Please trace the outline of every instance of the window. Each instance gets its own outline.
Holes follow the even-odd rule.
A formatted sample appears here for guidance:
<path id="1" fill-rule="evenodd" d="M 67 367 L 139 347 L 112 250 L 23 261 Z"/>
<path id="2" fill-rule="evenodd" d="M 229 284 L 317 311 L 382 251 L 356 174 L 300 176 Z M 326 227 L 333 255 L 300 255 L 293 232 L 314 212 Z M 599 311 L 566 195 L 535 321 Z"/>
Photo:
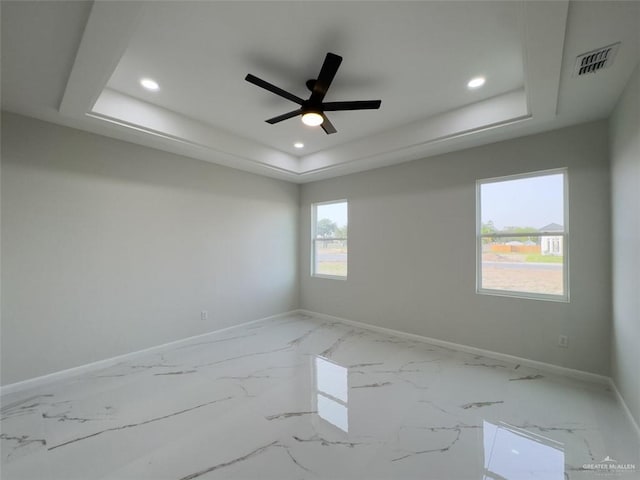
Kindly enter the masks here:
<path id="1" fill-rule="evenodd" d="M 567 170 L 563 169 L 477 181 L 477 293 L 504 295 L 561 301 L 568 301 L 568 257 Z"/>
<path id="2" fill-rule="evenodd" d="M 347 279 L 347 247 L 348 225 L 348 204 L 346 200 L 312 204 L 312 259 L 311 271 L 313 276 L 332 278 Z"/>

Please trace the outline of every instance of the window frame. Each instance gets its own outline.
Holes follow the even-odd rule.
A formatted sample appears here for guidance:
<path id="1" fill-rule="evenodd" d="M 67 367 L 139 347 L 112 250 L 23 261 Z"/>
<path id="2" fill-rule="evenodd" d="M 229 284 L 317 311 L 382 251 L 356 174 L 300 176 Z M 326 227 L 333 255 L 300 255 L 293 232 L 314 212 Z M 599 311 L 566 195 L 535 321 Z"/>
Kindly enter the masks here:
<path id="1" fill-rule="evenodd" d="M 338 275 L 330 275 L 318 273 L 316 271 L 316 241 L 319 239 L 316 239 L 317 215 L 317 206 L 342 203 L 346 203 L 347 207 L 347 230 L 348 228 L 349 218 L 350 214 L 349 209 L 349 203 L 348 199 L 344 198 L 343 199 L 331 200 L 329 201 L 315 202 L 311 204 L 311 240 L 310 244 L 311 252 L 310 258 L 311 262 L 310 269 L 311 277 L 346 281 L 348 277 L 349 267 L 348 238 L 337 238 L 322 239 L 325 240 L 345 240 L 347 247 L 347 275 L 342 276 Z"/>
<path id="2" fill-rule="evenodd" d="M 476 180 L 476 294 L 548 301 L 570 303 L 569 274 L 570 264 L 569 231 L 569 174 L 568 167 L 561 167 L 552 169 L 481 179 Z M 510 290 L 502 290 L 482 287 L 482 239 L 488 237 L 542 236 L 546 233 L 553 233 L 553 236 L 563 236 L 563 295 Z M 563 232 L 529 232 L 524 235 L 522 233 L 486 234 L 481 234 L 482 222 L 481 187 L 485 184 L 553 175 L 563 174 Z"/>

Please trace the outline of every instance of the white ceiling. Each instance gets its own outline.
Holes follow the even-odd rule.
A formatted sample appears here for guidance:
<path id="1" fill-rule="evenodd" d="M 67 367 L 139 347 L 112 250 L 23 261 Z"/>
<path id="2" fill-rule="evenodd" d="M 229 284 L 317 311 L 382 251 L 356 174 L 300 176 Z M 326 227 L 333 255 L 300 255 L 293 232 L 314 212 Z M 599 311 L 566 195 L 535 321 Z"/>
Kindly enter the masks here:
<path id="1" fill-rule="evenodd" d="M 298 182 L 304 182 L 400 162 L 609 116 L 640 56 L 640 2 L 497 2 L 475 1 L 443 2 L 350 2 L 344 1 L 262 2 L 56 2 L 2 1 L 2 105 L 4 109 L 232 167 Z M 243 80 L 248 72 L 306 99 L 305 81 L 316 76 L 328 51 L 344 57 L 326 101 L 382 99 L 381 110 L 327 113 L 339 133 L 327 135 L 319 128 L 305 127 L 297 117 L 272 126 L 263 120 L 296 109 L 296 105 Z M 575 56 L 618 41 L 622 43 L 612 67 L 580 79 L 573 76 Z M 162 86 L 153 94 L 139 86 L 140 77 L 152 77 Z M 466 88 L 467 81 L 478 74 L 487 77 L 486 86 L 472 91 Z M 306 143 L 301 151 L 292 146 L 297 140 Z"/>

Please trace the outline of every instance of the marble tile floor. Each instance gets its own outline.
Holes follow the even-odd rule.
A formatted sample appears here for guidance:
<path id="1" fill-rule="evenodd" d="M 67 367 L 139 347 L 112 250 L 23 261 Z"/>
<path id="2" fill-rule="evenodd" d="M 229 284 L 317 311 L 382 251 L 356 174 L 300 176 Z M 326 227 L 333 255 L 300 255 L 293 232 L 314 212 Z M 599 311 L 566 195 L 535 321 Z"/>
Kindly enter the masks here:
<path id="1" fill-rule="evenodd" d="M 640 476 L 640 442 L 608 386 L 557 376 L 518 365 L 301 315 L 295 315 L 239 327 L 137 359 L 35 389 L 3 396 L 1 428 L 2 480 L 191 479 L 466 479 L 553 480 L 619 478 L 631 480 Z"/>

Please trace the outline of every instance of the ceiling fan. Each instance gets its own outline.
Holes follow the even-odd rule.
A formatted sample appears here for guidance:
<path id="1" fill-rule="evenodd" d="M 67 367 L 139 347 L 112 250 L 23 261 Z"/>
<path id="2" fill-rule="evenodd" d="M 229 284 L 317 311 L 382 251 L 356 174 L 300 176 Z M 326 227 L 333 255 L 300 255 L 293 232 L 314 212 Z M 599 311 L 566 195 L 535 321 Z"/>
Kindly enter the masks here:
<path id="1" fill-rule="evenodd" d="M 307 80 L 306 85 L 311 92 L 310 98 L 305 100 L 251 74 L 246 75 L 245 80 L 293 102 L 301 106 L 300 108 L 284 114 L 265 120 L 270 124 L 274 124 L 302 114 L 302 122 L 310 126 L 321 125 L 324 131 L 329 135 L 338 132 L 326 116 L 324 112 L 331 111 L 360 110 L 369 109 L 378 109 L 381 104 L 381 100 L 322 102 L 333 80 L 342 61 L 342 57 L 332 53 L 327 53 L 317 79 Z"/>

